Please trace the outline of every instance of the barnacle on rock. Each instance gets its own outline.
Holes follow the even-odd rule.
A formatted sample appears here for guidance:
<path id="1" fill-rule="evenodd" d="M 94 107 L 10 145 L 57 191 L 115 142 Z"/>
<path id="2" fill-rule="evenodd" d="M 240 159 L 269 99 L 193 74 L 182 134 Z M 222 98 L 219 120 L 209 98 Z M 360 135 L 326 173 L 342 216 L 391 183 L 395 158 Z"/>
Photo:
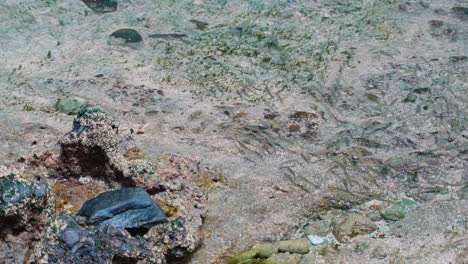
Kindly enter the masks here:
<path id="1" fill-rule="evenodd" d="M 109 115 L 98 109 L 82 109 L 73 122 L 73 129 L 59 140 L 61 152 L 57 157 L 47 157 L 54 160 L 53 166 L 47 166 L 58 181 L 54 183 L 54 191 L 58 197 L 56 204 L 58 215 L 52 221 L 48 228 L 46 237 L 41 241 L 32 258 L 38 263 L 108 263 L 114 259 L 138 260 L 143 263 L 166 263 L 166 258 L 181 258 L 196 250 L 201 243 L 202 237 L 200 230 L 206 210 L 206 195 L 197 188 L 195 181 L 203 172 L 198 170 L 196 159 L 178 154 L 166 155 L 153 162 L 124 155 L 127 151 L 124 146 L 133 146 L 131 134 L 122 129 Z M 68 213 L 75 213 L 81 207 L 76 217 Z M 67 251 L 71 246 L 73 253 Z M 169 218 L 166 223 L 166 213 Z"/>

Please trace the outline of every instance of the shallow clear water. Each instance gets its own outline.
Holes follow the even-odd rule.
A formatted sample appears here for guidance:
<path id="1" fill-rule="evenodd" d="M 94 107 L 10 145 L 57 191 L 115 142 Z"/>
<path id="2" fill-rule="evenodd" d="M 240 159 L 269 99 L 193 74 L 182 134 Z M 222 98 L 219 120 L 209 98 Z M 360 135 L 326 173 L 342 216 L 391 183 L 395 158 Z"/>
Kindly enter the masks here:
<path id="1" fill-rule="evenodd" d="M 457 206 L 447 212 L 447 225 L 465 218 L 449 216 L 466 209 L 466 195 L 462 190 L 466 183 L 466 128 L 467 16 L 457 7 L 467 7 L 467 1 L 331 0 L 307 1 L 163 1 L 132 0 L 120 1 L 116 12 L 96 14 L 79 0 L 47 1 L 0 1 L 0 121 L 0 156 L 4 164 L 14 164 L 19 156 L 27 157 L 53 147 L 58 137 L 70 129 L 73 116 L 55 111 L 57 99 L 77 97 L 109 112 L 126 127 L 137 131 L 137 142 L 150 159 L 166 153 L 179 152 L 197 157 L 203 165 L 219 168 L 228 183 L 209 192 L 209 209 L 204 229 L 206 236 L 205 245 L 186 263 L 222 263 L 222 259 L 251 246 L 257 241 L 269 241 L 300 236 L 302 226 L 311 221 L 314 211 L 323 201 L 336 200 L 352 204 L 359 199 L 375 199 L 393 201 L 409 198 L 436 212 L 440 202 L 453 201 Z M 442 257 L 454 261 L 462 255 L 463 247 L 451 247 L 442 229 L 431 230 L 431 238 L 417 238 L 410 229 L 403 237 L 390 237 L 387 246 L 401 249 L 392 259 L 398 263 L 438 262 Z M 143 41 L 133 45 L 114 42 L 109 37 L 112 32 L 123 28 L 134 29 L 141 34 Z M 359 253 L 344 253 L 335 258 L 359 264 Z M 417 258 L 422 248 L 421 243 L 430 245 L 423 250 L 426 257 Z M 442 218 L 429 221 L 446 224 Z"/>

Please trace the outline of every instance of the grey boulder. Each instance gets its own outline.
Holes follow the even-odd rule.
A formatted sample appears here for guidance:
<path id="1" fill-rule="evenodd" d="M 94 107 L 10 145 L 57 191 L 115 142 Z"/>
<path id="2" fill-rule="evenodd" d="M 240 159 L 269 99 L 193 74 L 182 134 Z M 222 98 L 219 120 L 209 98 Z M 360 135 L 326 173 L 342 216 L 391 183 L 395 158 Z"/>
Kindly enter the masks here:
<path id="1" fill-rule="evenodd" d="M 154 202 L 146 191 L 140 188 L 124 188 L 103 193 L 90 200 L 86 201 L 78 213 L 78 216 L 83 216 L 87 218 L 87 223 L 92 225 L 109 224 L 116 227 L 135 228 L 144 226 L 147 227 L 159 223 L 167 221 L 167 217 L 161 207 Z"/>

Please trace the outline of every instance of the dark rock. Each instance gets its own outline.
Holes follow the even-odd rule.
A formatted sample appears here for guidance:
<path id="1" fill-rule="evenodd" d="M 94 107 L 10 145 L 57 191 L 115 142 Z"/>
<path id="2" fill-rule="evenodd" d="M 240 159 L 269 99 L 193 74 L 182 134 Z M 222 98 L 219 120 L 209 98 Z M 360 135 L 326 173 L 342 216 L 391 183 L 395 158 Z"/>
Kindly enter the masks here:
<path id="1" fill-rule="evenodd" d="M 97 13 L 101 13 L 112 12 L 117 10 L 117 2 L 113 0 L 82 0 L 87 6 L 95 12 Z"/>
<path id="2" fill-rule="evenodd" d="M 468 17 L 468 8 L 462 7 L 452 7 L 450 10 L 450 12 L 460 19 L 462 20 L 466 20 Z"/>
<path id="3" fill-rule="evenodd" d="M 450 62 L 454 63 L 463 62 L 467 60 L 467 57 L 465 56 L 453 56 L 449 58 L 450 60 Z"/>
<path id="4" fill-rule="evenodd" d="M 141 35 L 135 30 L 131 29 L 119 29 L 111 34 L 110 36 L 114 38 L 121 39 L 122 39 L 126 42 L 124 43 L 138 43 L 142 41 L 143 40 Z"/>
<path id="5" fill-rule="evenodd" d="M 103 193 L 92 199 L 85 202 L 85 203 L 78 213 L 78 215 L 87 217 L 88 224 L 110 224 L 119 227 L 131 228 L 140 227 L 146 225 L 154 225 L 154 224 L 166 221 L 166 216 L 163 210 L 151 198 L 147 192 L 140 188 L 125 188 Z"/>

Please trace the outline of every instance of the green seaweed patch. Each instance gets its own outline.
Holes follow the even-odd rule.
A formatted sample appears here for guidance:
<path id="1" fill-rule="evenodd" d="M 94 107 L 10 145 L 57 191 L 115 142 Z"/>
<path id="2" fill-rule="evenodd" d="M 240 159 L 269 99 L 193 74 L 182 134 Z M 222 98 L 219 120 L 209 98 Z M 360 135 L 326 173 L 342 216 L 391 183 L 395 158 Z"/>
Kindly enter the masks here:
<path id="1" fill-rule="evenodd" d="M 170 220 L 171 229 L 172 231 L 176 231 L 180 228 L 183 228 L 184 226 L 183 222 L 181 221 L 182 219 L 180 216 L 175 219 L 171 221 Z"/>
<path id="2" fill-rule="evenodd" d="M 231 264 L 237 264 L 244 263 L 244 261 L 247 261 L 253 259 L 258 255 L 259 251 L 259 249 L 252 249 L 245 251 L 234 257 L 230 259 L 228 263 Z"/>

